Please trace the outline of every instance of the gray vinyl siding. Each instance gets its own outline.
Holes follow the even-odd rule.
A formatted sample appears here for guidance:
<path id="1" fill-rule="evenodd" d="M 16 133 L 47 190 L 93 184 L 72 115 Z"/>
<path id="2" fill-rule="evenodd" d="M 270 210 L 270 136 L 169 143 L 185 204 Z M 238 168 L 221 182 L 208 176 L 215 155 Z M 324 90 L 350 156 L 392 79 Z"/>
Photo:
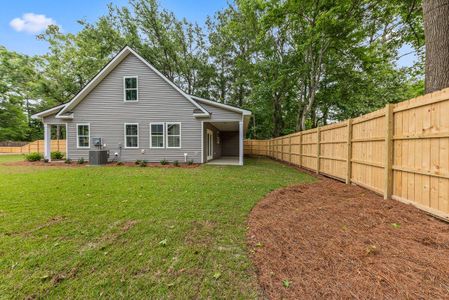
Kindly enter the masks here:
<path id="1" fill-rule="evenodd" d="M 135 56 L 130 54 L 107 76 L 86 97 L 74 110 L 74 119 L 69 122 L 69 136 L 74 137 L 69 140 L 69 152 L 72 159 L 77 159 L 81 157 L 88 158 L 88 150 L 76 148 L 76 123 L 90 123 L 90 137 L 102 137 L 112 156 L 115 152 L 120 153 L 119 144 L 123 146 L 121 150 L 121 160 L 125 161 L 146 160 L 152 162 L 157 162 L 163 159 L 171 161 L 177 160 L 184 162 L 184 153 L 188 154 L 187 159 L 192 159 L 196 162 L 200 162 L 201 154 L 201 122 L 193 117 L 193 110 L 195 106 L 191 103 Z M 151 122 L 181 122 L 181 149 L 150 149 L 149 127 Z M 123 76 L 138 76 L 138 102 L 124 102 L 123 81 Z M 124 123 L 139 123 L 139 149 L 125 149 Z"/>
<path id="2" fill-rule="evenodd" d="M 205 160 L 206 150 L 202 150 L 201 140 L 206 128 L 202 132 L 202 121 L 225 120 L 242 121 L 242 114 L 205 104 L 201 104 L 205 109 L 212 113 L 211 118 L 196 119 L 193 115 L 193 110 L 195 106 L 133 54 L 130 54 L 113 70 L 73 109 L 74 116 L 73 120 L 55 119 L 55 115 L 44 118 L 44 123 L 59 124 L 67 124 L 68 158 L 76 160 L 82 157 L 87 160 L 89 151 L 94 148 L 92 144 L 92 137 L 101 137 L 113 159 L 115 153 L 120 153 L 122 161 L 146 160 L 150 162 L 158 162 L 164 159 L 171 161 L 177 160 L 183 162 L 185 153 L 187 153 L 187 159 L 197 163 L 201 162 L 202 154 Z M 164 148 L 160 149 L 150 149 L 150 123 L 161 123 L 175 122 L 181 123 L 181 149 Z M 123 76 L 138 76 L 138 102 L 124 102 Z M 139 149 L 125 149 L 124 123 L 139 123 Z M 90 123 L 90 149 L 77 149 L 77 124 Z M 221 147 L 217 146 L 216 157 L 221 156 Z M 215 127 L 214 136 L 216 144 L 216 129 Z"/>
<path id="3" fill-rule="evenodd" d="M 222 153 L 222 145 L 217 143 L 217 135 L 219 131 L 216 127 L 209 123 L 204 123 L 203 142 L 203 150 L 204 148 L 203 155 L 203 161 L 207 163 L 207 129 L 209 129 L 213 131 L 213 159 L 215 159 L 221 157 Z M 220 138 L 221 136 L 222 132 L 221 134 L 220 132 Z"/>
<path id="4" fill-rule="evenodd" d="M 242 114 L 227 110 L 214 106 L 206 104 L 202 103 L 201 101 L 200 105 L 209 112 L 211 113 L 211 118 L 207 120 L 209 121 L 222 120 L 229 120 L 242 121 Z"/>

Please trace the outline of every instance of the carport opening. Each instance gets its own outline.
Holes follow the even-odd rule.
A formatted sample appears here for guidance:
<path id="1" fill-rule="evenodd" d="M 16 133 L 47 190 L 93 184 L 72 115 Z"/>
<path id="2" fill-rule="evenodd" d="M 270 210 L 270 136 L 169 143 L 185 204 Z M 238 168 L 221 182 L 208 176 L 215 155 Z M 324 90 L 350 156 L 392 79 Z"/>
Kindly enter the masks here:
<path id="1" fill-rule="evenodd" d="M 221 122 L 204 122 L 204 130 L 203 161 L 210 164 L 231 165 L 237 165 L 241 164 L 240 150 L 240 140 L 241 136 L 240 131 L 240 122 L 236 121 L 226 121 Z"/>

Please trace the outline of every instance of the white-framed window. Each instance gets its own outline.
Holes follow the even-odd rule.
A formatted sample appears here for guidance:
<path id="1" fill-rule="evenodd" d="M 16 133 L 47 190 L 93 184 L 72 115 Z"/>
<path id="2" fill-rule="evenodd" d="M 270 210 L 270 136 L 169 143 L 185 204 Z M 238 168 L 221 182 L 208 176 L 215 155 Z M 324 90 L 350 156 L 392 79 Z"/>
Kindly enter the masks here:
<path id="1" fill-rule="evenodd" d="M 124 101 L 127 102 L 137 102 L 138 100 L 138 76 L 125 76 L 124 79 Z"/>
<path id="2" fill-rule="evenodd" d="M 125 148 L 138 148 L 139 146 L 139 127 L 138 123 L 125 123 L 124 126 L 124 132 L 125 138 L 124 142 L 125 144 Z"/>
<path id="3" fill-rule="evenodd" d="M 164 148 L 165 145 L 164 140 L 164 123 L 150 123 L 150 148 Z"/>
<path id="4" fill-rule="evenodd" d="M 81 123 L 76 125 L 77 135 L 77 148 L 83 149 L 87 149 L 90 148 L 90 124 L 88 123 Z"/>
<path id="5" fill-rule="evenodd" d="M 173 123 L 166 123 L 166 140 L 167 148 L 181 148 L 181 123 L 175 123 L 171 122 Z"/>

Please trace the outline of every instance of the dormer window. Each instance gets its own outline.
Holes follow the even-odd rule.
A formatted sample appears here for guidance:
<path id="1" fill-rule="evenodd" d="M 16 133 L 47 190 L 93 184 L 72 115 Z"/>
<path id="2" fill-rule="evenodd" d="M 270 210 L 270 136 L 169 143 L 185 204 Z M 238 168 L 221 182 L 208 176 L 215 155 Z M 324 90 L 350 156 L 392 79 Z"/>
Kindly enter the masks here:
<path id="1" fill-rule="evenodd" d="M 134 102 L 138 101 L 138 77 L 136 76 L 128 76 L 124 77 L 124 101 L 127 102 Z"/>

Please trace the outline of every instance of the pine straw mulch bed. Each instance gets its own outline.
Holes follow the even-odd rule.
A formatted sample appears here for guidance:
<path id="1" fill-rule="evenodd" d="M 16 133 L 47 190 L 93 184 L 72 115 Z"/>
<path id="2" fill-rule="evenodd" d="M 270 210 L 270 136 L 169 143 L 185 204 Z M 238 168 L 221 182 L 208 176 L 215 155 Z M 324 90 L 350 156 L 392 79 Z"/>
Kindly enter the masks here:
<path id="1" fill-rule="evenodd" d="M 254 207 L 249 218 L 248 242 L 252 260 L 256 267 L 259 283 L 266 297 L 273 299 L 339 299 L 344 298 L 377 299 L 440 299 L 449 297 L 449 224 L 434 218 L 410 205 L 391 200 L 385 200 L 372 192 L 356 186 L 350 186 L 331 179 L 321 177 L 315 184 L 303 184 L 272 192 Z"/>
<path id="2" fill-rule="evenodd" d="M 78 165 L 77 161 L 73 161 L 70 163 L 66 163 L 60 160 L 50 162 L 38 161 L 32 162 L 26 161 L 22 161 L 8 162 L 0 163 L 0 165 L 13 166 L 25 166 L 46 167 L 79 167 L 92 166 L 87 163 L 79 164 Z M 150 162 L 146 164 L 146 167 L 163 168 L 195 168 L 201 165 L 197 163 L 191 164 L 181 163 L 177 166 L 173 165 L 172 163 L 164 165 L 157 163 Z M 108 162 L 107 164 L 101 166 L 112 167 L 119 167 L 123 166 L 132 167 L 143 167 L 133 162 L 124 162 L 120 164 L 116 162 Z"/>

